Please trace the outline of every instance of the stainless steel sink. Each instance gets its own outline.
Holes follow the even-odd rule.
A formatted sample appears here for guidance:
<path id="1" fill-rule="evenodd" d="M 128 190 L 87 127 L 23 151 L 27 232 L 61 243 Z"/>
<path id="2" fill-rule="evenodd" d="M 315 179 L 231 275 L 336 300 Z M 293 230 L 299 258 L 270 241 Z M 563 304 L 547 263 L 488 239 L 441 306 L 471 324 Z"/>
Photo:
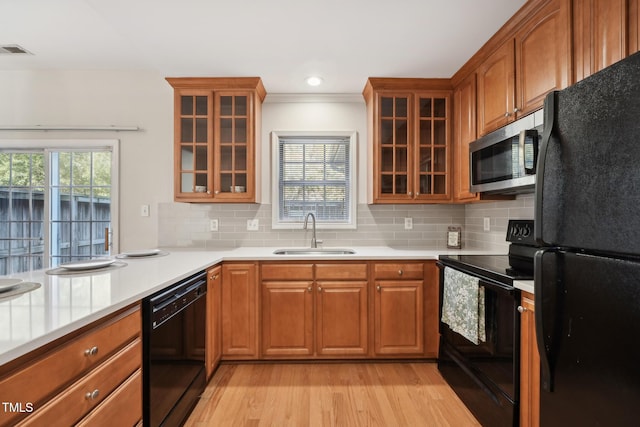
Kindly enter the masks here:
<path id="1" fill-rule="evenodd" d="M 346 248 L 288 248 L 284 249 L 276 249 L 273 253 L 277 255 L 341 255 L 356 254 L 355 250 Z"/>

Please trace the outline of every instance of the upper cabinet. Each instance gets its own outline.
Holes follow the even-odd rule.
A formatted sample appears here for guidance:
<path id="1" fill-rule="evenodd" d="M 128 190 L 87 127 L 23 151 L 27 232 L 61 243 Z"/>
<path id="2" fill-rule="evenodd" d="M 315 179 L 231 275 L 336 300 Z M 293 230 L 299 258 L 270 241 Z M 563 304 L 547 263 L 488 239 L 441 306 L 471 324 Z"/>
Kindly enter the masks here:
<path id="1" fill-rule="evenodd" d="M 536 10 L 519 25 L 513 34 L 481 63 L 477 70 L 477 116 L 479 137 L 541 107 L 548 92 L 566 87 L 571 83 L 571 43 L 570 0 L 550 0 Z"/>
<path id="2" fill-rule="evenodd" d="M 368 203 L 425 203 L 451 201 L 451 150 L 450 146 L 451 132 L 451 93 L 449 80 L 429 79 L 398 79 L 370 78 L 363 92 L 367 106 L 368 128 L 368 169 L 371 174 L 368 179 Z"/>
<path id="3" fill-rule="evenodd" d="M 260 193 L 259 178 L 256 173 L 256 159 L 259 155 L 261 105 L 266 93 L 260 78 L 166 78 L 174 89 L 174 197 L 176 201 L 189 202 L 259 202 Z"/>
<path id="4" fill-rule="evenodd" d="M 472 73 L 455 88 L 453 97 L 454 109 L 453 117 L 454 133 L 453 153 L 454 155 L 454 185 L 453 196 L 456 201 L 472 201 L 477 199 L 477 193 L 471 193 L 470 190 L 469 144 L 477 138 L 476 125 L 476 74 Z"/>
<path id="5" fill-rule="evenodd" d="M 638 50 L 637 43 L 637 0 L 573 0 L 574 55 L 574 75 L 576 82 L 626 57 L 628 52 L 632 53 Z"/>

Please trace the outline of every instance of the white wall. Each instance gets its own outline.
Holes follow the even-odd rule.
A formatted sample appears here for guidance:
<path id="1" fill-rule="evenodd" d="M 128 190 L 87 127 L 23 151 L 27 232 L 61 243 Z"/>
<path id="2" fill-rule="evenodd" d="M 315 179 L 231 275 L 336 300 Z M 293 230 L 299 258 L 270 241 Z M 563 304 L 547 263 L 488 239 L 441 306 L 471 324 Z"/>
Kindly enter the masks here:
<path id="1" fill-rule="evenodd" d="M 37 71 L 0 71 L 0 125 L 72 125 L 77 126 L 108 125 L 139 126 L 143 130 L 139 132 L 51 132 L 0 131 L 0 138 L 13 140 L 26 139 L 120 139 L 120 144 L 120 250 L 157 246 L 158 226 L 157 203 L 173 200 L 173 150 L 173 102 L 172 89 L 162 76 L 146 71 L 72 71 L 42 70 Z M 150 204 L 152 214 L 148 217 L 140 217 L 140 204 Z"/>

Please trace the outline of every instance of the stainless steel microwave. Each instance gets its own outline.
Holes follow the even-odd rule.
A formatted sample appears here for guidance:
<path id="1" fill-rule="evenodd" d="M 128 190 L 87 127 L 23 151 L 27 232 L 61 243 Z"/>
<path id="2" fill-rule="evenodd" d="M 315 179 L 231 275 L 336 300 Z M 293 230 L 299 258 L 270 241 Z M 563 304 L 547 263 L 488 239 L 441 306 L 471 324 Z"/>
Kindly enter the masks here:
<path id="1" fill-rule="evenodd" d="M 470 191 L 494 194 L 509 194 L 530 193 L 534 192 L 538 149 L 538 140 L 542 133 L 543 121 L 543 110 L 539 110 L 495 131 L 488 134 L 470 144 Z"/>

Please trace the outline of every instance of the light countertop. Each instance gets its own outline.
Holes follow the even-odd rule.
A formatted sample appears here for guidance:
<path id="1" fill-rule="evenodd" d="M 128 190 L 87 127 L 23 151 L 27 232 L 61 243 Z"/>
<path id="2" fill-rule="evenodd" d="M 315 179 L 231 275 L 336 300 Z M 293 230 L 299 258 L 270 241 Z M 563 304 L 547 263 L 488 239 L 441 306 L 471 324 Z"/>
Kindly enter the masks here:
<path id="1" fill-rule="evenodd" d="M 190 250 L 165 248 L 169 255 L 143 258 L 118 259 L 127 265 L 120 268 L 110 267 L 100 272 L 65 275 L 50 275 L 41 270 L 8 276 L 42 284 L 40 288 L 12 298 L 0 299 L 0 366 L 60 337 L 144 298 L 186 277 L 223 261 L 252 261 L 318 259 L 327 260 L 422 260 L 437 259 L 440 254 L 486 254 L 487 251 L 434 249 L 396 249 L 385 247 L 355 247 L 356 254 L 342 255 L 273 255 L 274 247 L 246 247 L 220 251 Z"/>

